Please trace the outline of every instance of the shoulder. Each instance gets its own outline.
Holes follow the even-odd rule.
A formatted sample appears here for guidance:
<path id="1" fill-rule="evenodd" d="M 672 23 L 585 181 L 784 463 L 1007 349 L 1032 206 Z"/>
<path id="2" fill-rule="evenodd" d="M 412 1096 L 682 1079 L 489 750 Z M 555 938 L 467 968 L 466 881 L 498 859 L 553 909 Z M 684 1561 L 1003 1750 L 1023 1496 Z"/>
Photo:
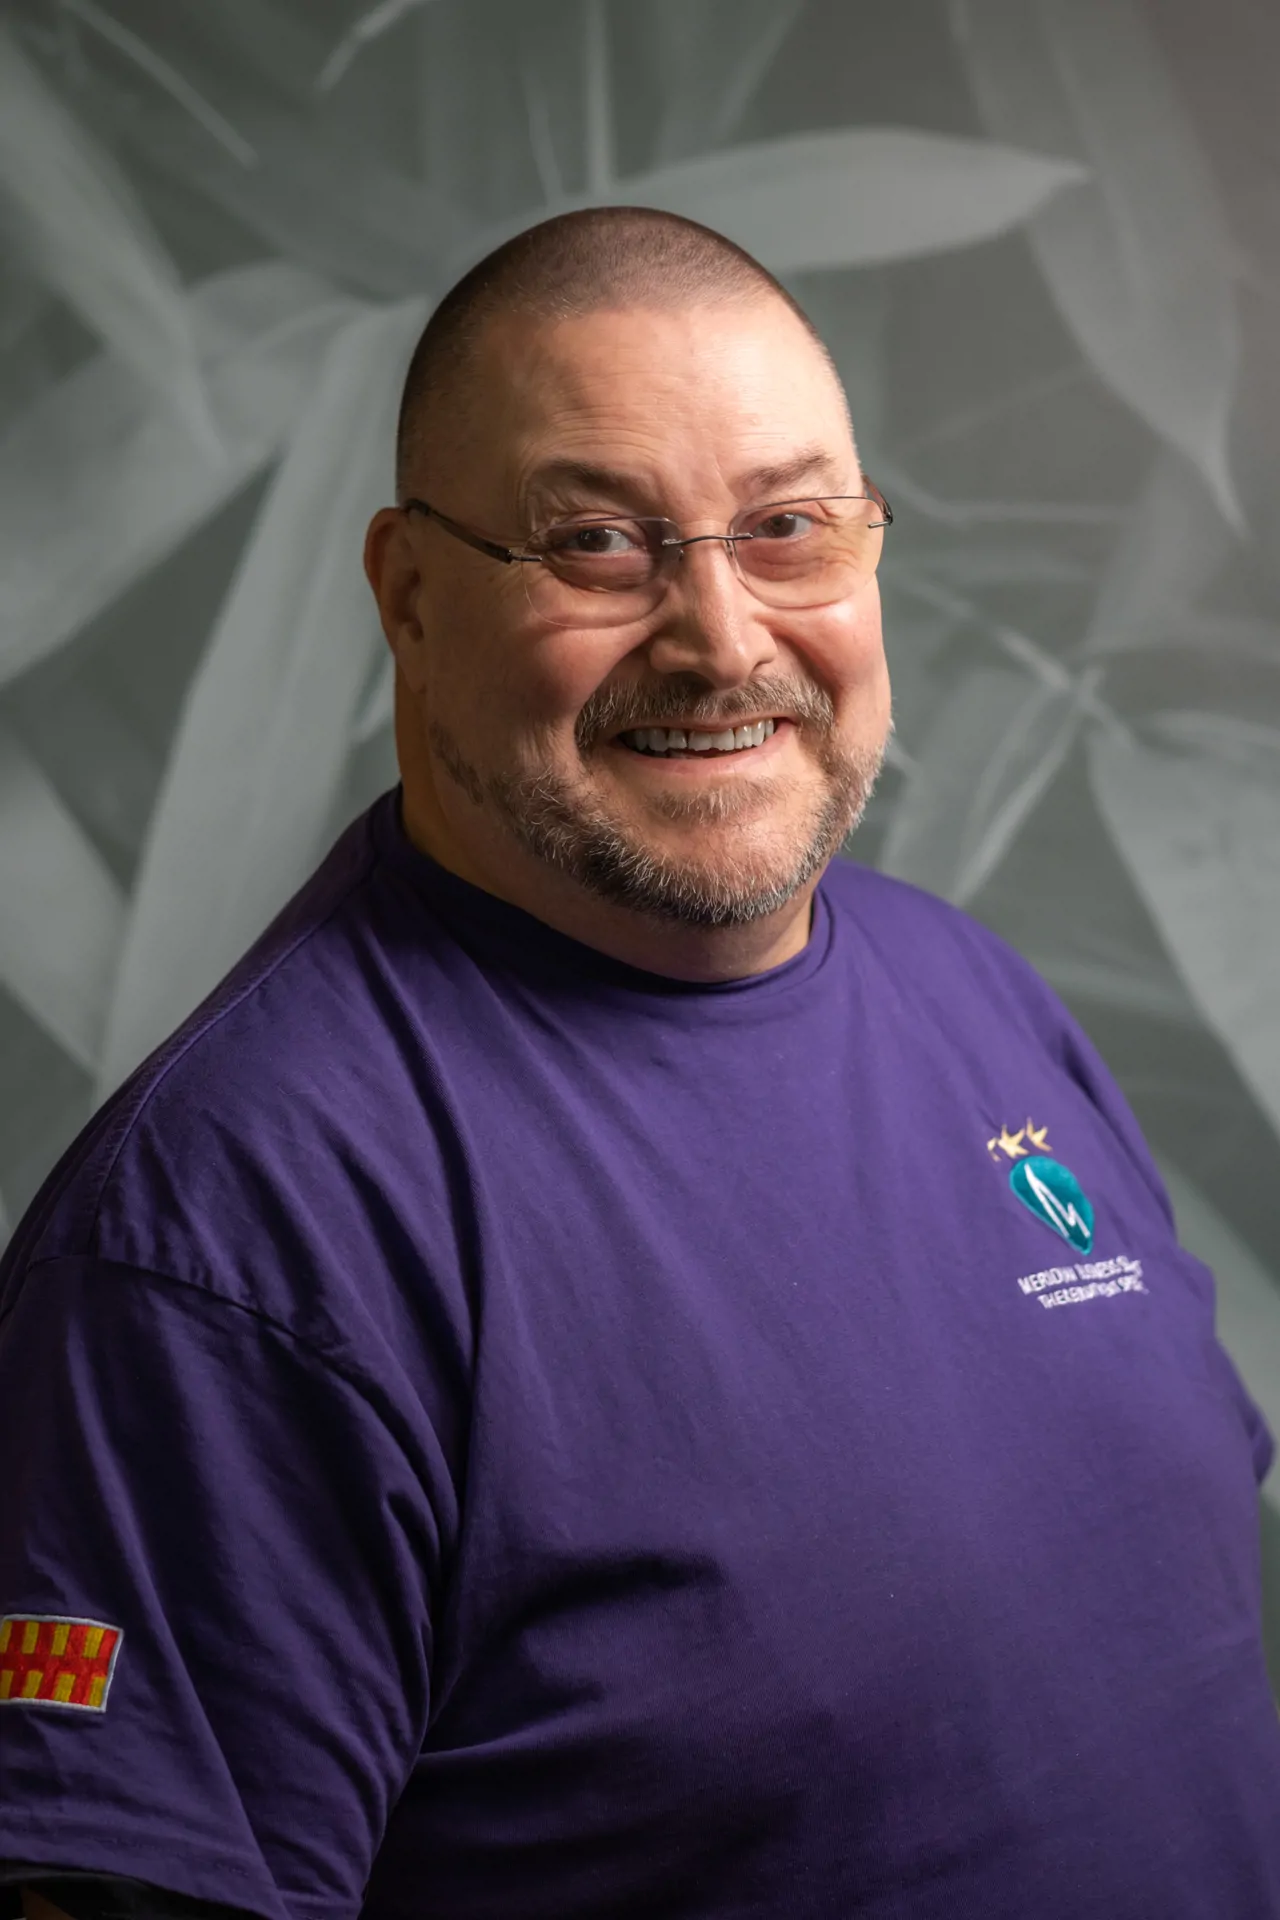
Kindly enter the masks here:
<path id="1" fill-rule="evenodd" d="M 1073 1038 L 1080 1032 L 1071 1014 L 1037 970 L 1003 938 L 956 906 L 911 884 L 845 858 L 837 858 L 824 875 L 823 888 L 834 915 L 852 931 L 858 952 L 876 970 L 882 981 L 892 980 L 919 997 L 958 1008 L 968 1001 L 987 1007 L 997 1000 L 1003 1012 L 1057 1050 L 1065 1037 Z"/>
<path id="2" fill-rule="evenodd" d="M 279 916 L 204 1002 L 111 1095 L 63 1157 L 23 1219 L 0 1268 L 0 1316 L 25 1272 L 45 1261 L 72 1257 L 160 1273 L 287 1324 L 326 1312 L 343 1271 L 367 1265 L 380 1182 L 394 1179 L 396 1154 L 409 1149 L 405 1127 L 424 1111 L 407 1058 L 413 1047 L 394 1011 L 395 986 L 376 856 L 360 840 L 357 821 Z"/>
<path id="3" fill-rule="evenodd" d="M 914 1023 L 926 1024 L 937 1042 L 968 1054 L 974 1067 L 999 1065 L 1014 1076 L 1027 1061 L 1037 1059 L 1075 1084 L 1167 1218 L 1172 1214 L 1165 1188 L 1129 1103 L 1085 1029 L 1035 967 L 1003 938 L 960 909 L 908 883 L 844 859 L 834 862 L 823 882 L 834 914 L 844 922 L 873 999 L 901 1007 Z"/>

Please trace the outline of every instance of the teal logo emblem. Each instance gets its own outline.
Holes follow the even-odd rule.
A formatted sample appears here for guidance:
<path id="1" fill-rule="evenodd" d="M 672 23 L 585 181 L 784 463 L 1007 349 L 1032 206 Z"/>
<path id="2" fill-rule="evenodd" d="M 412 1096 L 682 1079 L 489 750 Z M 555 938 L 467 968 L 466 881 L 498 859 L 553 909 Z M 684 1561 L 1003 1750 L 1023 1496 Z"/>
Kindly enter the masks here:
<path id="1" fill-rule="evenodd" d="M 1010 1171 L 1009 1179 L 1012 1190 L 1024 1206 L 1081 1253 L 1087 1254 L 1092 1247 L 1094 1218 L 1093 1208 L 1072 1172 L 1061 1163 L 1043 1156 L 1034 1156 L 1017 1163 Z"/>
<path id="2" fill-rule="evenodd" d="M 1035 1127 L 1030 1120 L 1015 1134 L 1007 1126 L 987 1143 L 989 1155 L 998 1164 L 1013 1163 L 1009 1171 L 1009 1184 L 1017 1199 L 1044 1224 L 1081 1253 L 1087 1254 L 1093 1245 L 1094 1209 L 1070 1169 L 1051 1156 L 1047 1126 Z"/>

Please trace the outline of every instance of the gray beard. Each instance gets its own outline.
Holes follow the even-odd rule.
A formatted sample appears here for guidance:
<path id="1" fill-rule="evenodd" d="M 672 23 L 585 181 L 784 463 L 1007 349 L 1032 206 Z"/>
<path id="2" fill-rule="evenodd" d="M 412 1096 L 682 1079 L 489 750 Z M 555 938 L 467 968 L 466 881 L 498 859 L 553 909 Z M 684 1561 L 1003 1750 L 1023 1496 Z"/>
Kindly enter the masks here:
<path id="1" fill-rule="evenodd" d="M 828 786 L 799 847 L 783 870 L 766 879 L 743 863 L 674 861 L 654 851 L 636 832 L 553 773 L 483 776 L 461 756 L 450 733 L 432 721 L 427 734 L 442 766 L 475 804 L 492 807 L 515 840 L 527 851 L 598 898 L 658 921 L 690 928 L 745 926 L 780 911 L 827 866 L 862 818 L 883 764 L 884 748 L 851 752 L 836 745 L 827 731 L 816 756 Z M 758 786 L 739 792 L 735 783 L 685 795 L 676 790 L 654 795 L 651 805 L 667 819 L 711 826 L 730 820 L 747 807 L 757 812 L 763 802 Z M 602 708 L 599 724 L 578 730 L 607 739 L 611 714 Z M 721 698 L 718 717 L 729 718 Z"/>

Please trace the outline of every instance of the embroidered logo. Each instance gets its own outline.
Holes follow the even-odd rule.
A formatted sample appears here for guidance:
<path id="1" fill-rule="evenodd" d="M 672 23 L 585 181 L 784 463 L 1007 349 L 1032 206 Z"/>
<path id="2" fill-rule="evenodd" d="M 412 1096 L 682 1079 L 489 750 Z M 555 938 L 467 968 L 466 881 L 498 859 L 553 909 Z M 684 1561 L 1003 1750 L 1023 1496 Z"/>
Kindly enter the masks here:
<path id="1" fill-rule="evenodd" d="M 103 1713 L 124 1633 L 117 1627 L 93 1620 L 53 1616 L 8 1616 L 0 1619 L 0 1705 L 37 1703 Z"/>
<path id="2" fill-rule="evenodd" d="M 1036 1128 L 1030 1119 L 1014 1134 L 1007 1126 L 986 1143 L 990 1157 L 1000 1166 L 1011 1160 L 1008 1183 L 1018 1200 L 1044 1224 L 1079 1251 L 1088 1254 L 1093 1244 L 1094 1210 L 1071 1170 L 1055 1158 L 1048 1140 L 1048 1125 Z"/>

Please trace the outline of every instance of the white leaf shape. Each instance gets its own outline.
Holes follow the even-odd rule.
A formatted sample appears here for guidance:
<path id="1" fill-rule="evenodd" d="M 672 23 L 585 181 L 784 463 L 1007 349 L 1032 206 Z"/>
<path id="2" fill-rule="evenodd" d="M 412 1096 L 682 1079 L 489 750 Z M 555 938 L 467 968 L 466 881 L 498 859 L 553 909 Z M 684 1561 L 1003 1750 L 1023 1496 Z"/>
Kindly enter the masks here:
<path id="1" fill-rule="evenodd" d="M 1083 162 L 1093 177 L 1040 212 L 1029 228 L 1029 239 L 1064 320 L 1101 376 L 1157 433 L 1201 467 L 1226 518 L 1238 527 L 1242 520 L 1227 459 L 1227 430 L 1239 350 L 1233 295 L 1233 257 L 1207 165 L 1160 53 L 1133 0 L 951 0 L 958 37 L 984 123 L 996 137 Z"/>
<path id="2" fill-rule="evenodd" d="M 947 251 L 988 239 L 1022 222 L 1064 187 L 1085 177 L 1079 165 L 1010 147 L 905 128 L 869 127 L 817 132 L 737 147 L 666 167 L 622 183 L 624 200 L 682 214 L 722 231 L 778 272 L 875 264 Z"/>
<path id="3" fill-rule="evenodd" d="M 1280 1132 L 1280 786 L 1280 733 L 1270 753 L 1265 729 L 1245 730 L 1225 716 L 1212 716 L 1214 751 L 1173 744 L 1167 747 L 1099 735 L 1090 739 L 1091 776 L 1097 801 L 1132 881 L 1160 930 L 1170 954 L 1210 1027 L 1216 1032 L 1265 1111 Z M 1188 743 L 1203 726 L 1206 716 L 1192 715 L 1164 730 L 1172 744 L 1181 730 Z"/>
<path id="4" fill-rule="evenodd" d="M 206 134 L 243 167 L 251 167 L 257 162 L 255 150 L 213 104 L 143 38 L 120 22 L 94 0 L 61 0 L 63 10 L 98 34 L 176 102 Z"/>
<path id="5" fill-rule="evenodd" d="M 109 153 L 78 125 L 9 32 L 0 23 L 0 196 L 20 241 L 44 275 L 126 367 L 152 388 L 207 448 L 216 445 L 188 311 L 177 274 L 130 187 Z"/>
<path id="6" fill-rule="evenodd" d="M 1148 478 L 1111 553 L 1094 605 L 1084 648 L 1086 656 L 1097 657 L 1159 645 L 1178 638 L 1187 610 L 1195 607 L 1233 545 L 1232 535 L 1200 469 L 1167 443 L 1159 445 Z"/>
<path id="7" fill-rule="evenodd" d="M 1079 730 L 1092 682 L 1055 684 L 1032 680 L 1011 668 L 984 667 L 969 673 L 937 711 L 917 757 L 916 770 L 899 801 L 879 861 L 884 870 L 960 904 L 970 901 L 996 870 L 1031 812 L 1056 777 Z"/>
<path id="8" fill-rule="evenodd" d="M 615 182 L 606 196 L 612 204 L 647 206 L 693 218 L 729 236 L 778 273 L 876 264 L 948 251 L 994 237 L 1026 219 L 1059 191 L 1085 177 L 1079 164 L 988 142 L 906 128 L 866 127 L 821 131 L 736 146 Z M 472 240 L 448 262 L 445 279 L 529 223 L 527 213 Z M 595 204 L 595 195 L 571 196 L 547 213 Z"/>
<path id="9" fill-rule="evenodd" d="M 196 441 L 163 403 L 104 354 L 45 392 L 11 428 L 0 449 L 0 686 L 53 651 L 206 520 L 272 458 L 312 389 L 320 360 L 335 329 L 364 309 L 316 277 L 274 261 L 215 275 L 193 291 L 189 305 L 221 449 Z"/>
<path id="10" fill-rule="evenodd" d="M 1225 759 L 1254 774 L 1264 782 L 1280 784 L 1280 727 L 1255 719 L 1248 719 L 1232 713 L 1200 710 L 1169 710 L 1148 716 L 1147 724 L 1161 744 Z"/>
<path id="11" fill-rule="evenodd" d="M 1215 1332 L 1274 1434 L 1280 1437 L 1280 1277 L 1268 1271 L 1198 1185 L 1180 1168 L 1160 1154 L 1157 1162 L 1174 1208 L 1181 1245 L 1212 1269 L 1216 1284 Z"/>
<path id="12" fill-rule="evenodd" d="M 317 386 L 269 492 L 190 692 L 155 812 L 135 894 L 101 1068 L 100 1091 L 107 1092 L 205 996 L 305 878 L 322 849 L 318 844 L 349 748 L 354 710 L 367 677 L 378 624 L 360 562 L 364 530 L 371 513 L 391 495 L 395 419 L 405 367 L 428 308 L 422 299 L 355 319 L 334 339 Z"/>
<path id="13" fill-rule="evenodd" d="M 1048 952 L 1023 947 L 1025 956 L 1064 999 L 1092 1004 L 1127 1015 L 1136 1014 L 1197 1032 L 1203 1030 L 1199 1011 L 1177 977 L 1161 978 L 1150 970 L 1105 958 L 1069 953 L 1056 946 Z"/>
<path id="14" fill-rule="evenodd" d="M 97 115 L 124 146 L 140 154 L 146 166 L 182 183 L 261 239 L 269 251 L 379 300 L 406 297 L 435 281 L 435 265 L 446 248 L 461 244 L 474 225 L 462 207 L 447 201 L 427 183 L 401 172 L 381 158 L 374 143 L 327 124 L 323 138 L 317 138 L 312 115 L 275 98 L 267 105 L 252 93 L 237 106 L 237 123 L 258 157 L 252 170 L 229 162 L 193 122 L 161 101 L 138 102 L 102 85 L 94 99 Z"/>
<path id="15" fill-rule="evenodd" d="M 124 904 L 118 885 L 44 773 L 6 721 L 0 722 L 0 982 L 79 1064 L 92 1071 L 100 1054 L 107 1005 L 124 928 Z"/>
<path id="16" fill-rule="evenodd" d="M 318 91 L 327 92 L 337 85 L 361 51 L 396 25 L 411 12 L 431 4 L 431 0 L 381 0 L 378 4 L 358 16 L 329 56 L 317 78 L 316 85 Z"/>

